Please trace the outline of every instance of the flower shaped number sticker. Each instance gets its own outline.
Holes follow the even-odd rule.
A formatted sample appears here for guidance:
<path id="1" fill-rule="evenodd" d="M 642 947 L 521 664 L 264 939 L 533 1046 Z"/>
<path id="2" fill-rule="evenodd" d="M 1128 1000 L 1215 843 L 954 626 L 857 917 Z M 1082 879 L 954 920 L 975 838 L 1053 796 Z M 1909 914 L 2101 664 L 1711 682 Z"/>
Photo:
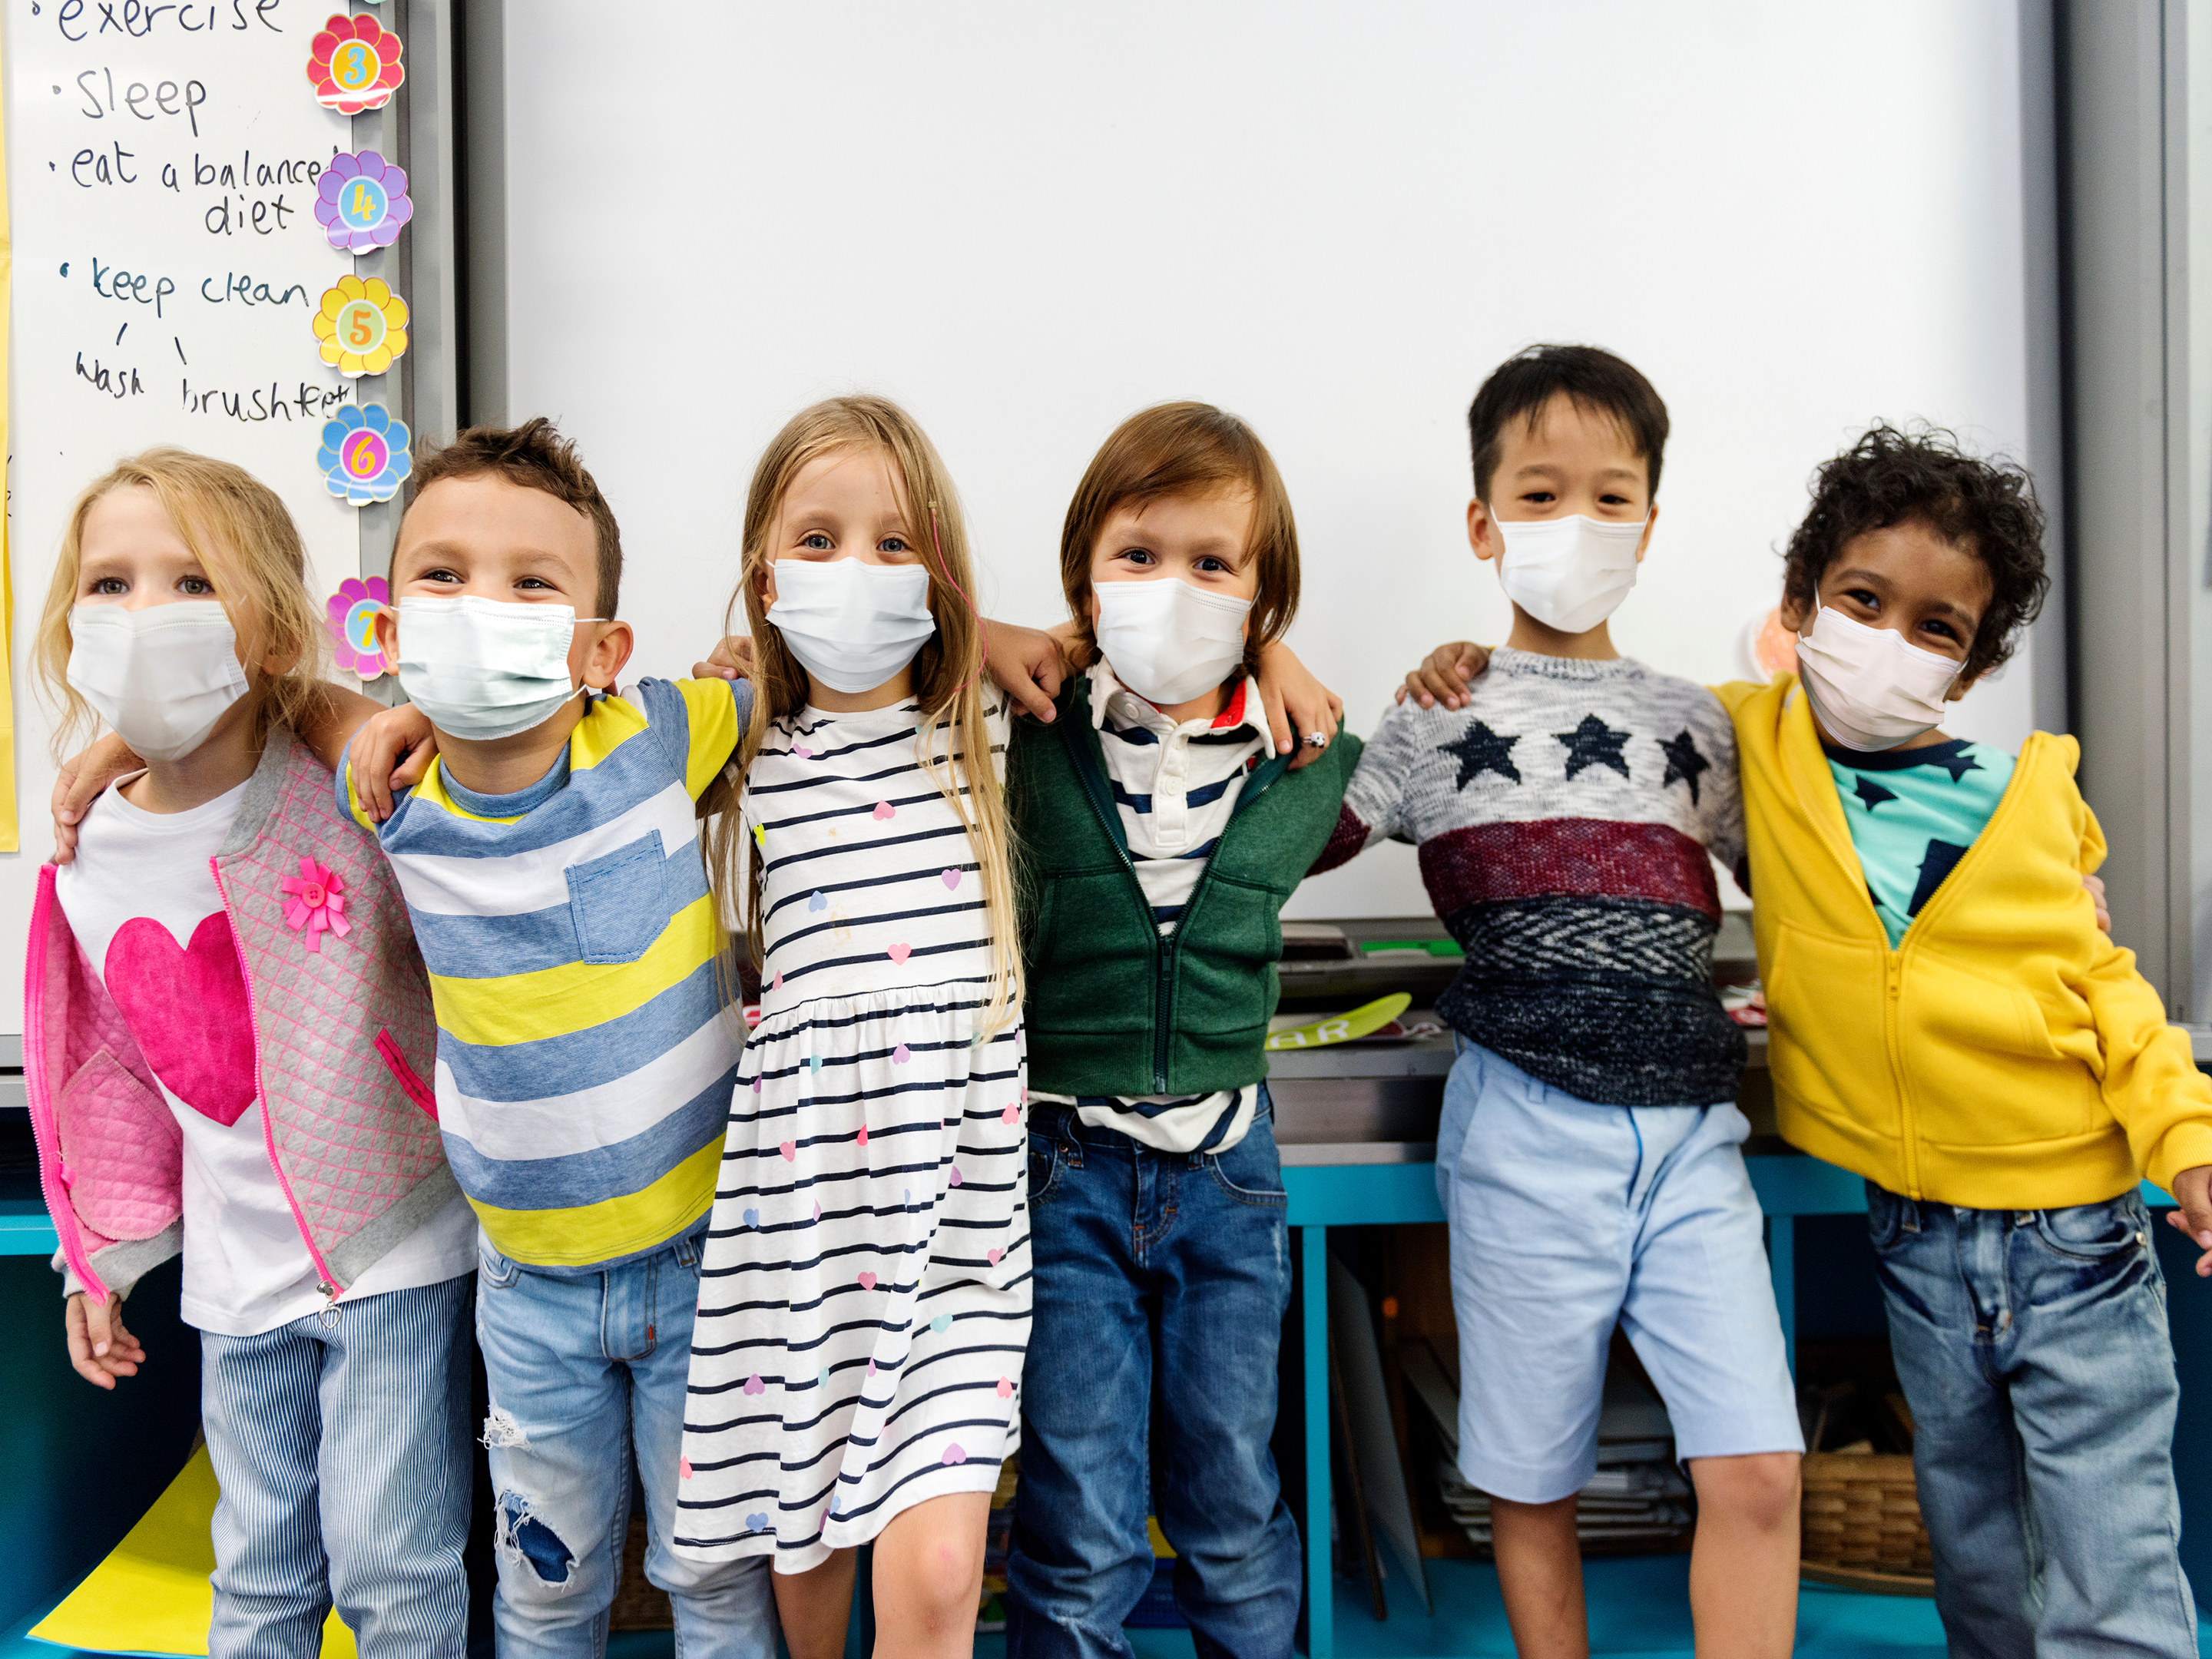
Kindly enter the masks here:
<path id="1" fill-rule="evenodd" d="M 389 500 L 411 470 L 409 428 L 379 403 L 361 407 L 343 406 L 323 426 L 317 462 L 331 493 L 356 506 Z"/>
<path id="2" fill-rule="evenodd" d="M 362 279 L 349 274 L 325 293 L 313 323 L 323 360 L 349 376 L 384 374 L 407 349 L 408 308 L 381 278 Z"/>
<path id="3" fill-rule="evenodd" d="M 389 599 L 388 586 L 384 577 L 371 576 L 365 580 L 347 577 L 326 604 L 326 628 L 337 642 L 334 655 L 337 666 L 368 682 L 396 670 L 397 665 L 387 658 L 375 640 L 375 619 Z"/>
<path id="4" fill-rule="evenodd" d="M 405 171 L 387 162 L 379 151 L 369 149 L 355 154 L 340 152 L 320 175 L 314 211 L 332 247 L 357 254 L 393 244 L 413 213 Z"/>
<path id="5" fill-rule="evenodd" d="M 328 17 L 323 30 L 313 37 L 307 74 L 319 104 L 348 116 L 384 107 L 404 78 L 400 37 L 386 30 L 374 15 L 337 14 Z"/>

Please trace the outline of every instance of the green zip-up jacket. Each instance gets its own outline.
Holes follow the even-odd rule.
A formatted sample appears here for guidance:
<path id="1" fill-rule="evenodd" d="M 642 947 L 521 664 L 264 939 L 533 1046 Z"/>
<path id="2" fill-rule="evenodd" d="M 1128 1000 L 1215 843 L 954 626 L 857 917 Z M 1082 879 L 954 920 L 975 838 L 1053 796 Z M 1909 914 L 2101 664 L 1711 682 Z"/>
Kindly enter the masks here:
<path id="1" fill-rule="evenodd" d="M 1251 1085 L 1266 1076 L 1265 1037 L 1279 995 L 1275 964 L 1283 951 L 1279 912 L 1329 841 L 1361 742 L 1342 732 L 1316 762 L 1292 774 L 1284 757 L 1271 757 L 1245 779 L 1231 817 L 1172 934 L 1163 939 L 1137 878 L 1105 770 L 1085 677 L 1077 675 L 1064 690 L 1052 726 L 1017 720 L 1007 753 L 1008 799 L 1018 847 L 1019 912 L 1027 976 L 1024 1013 L 1030 1086 L 1050 1094 L 1121 1097 L 1208 1092 Z"/>

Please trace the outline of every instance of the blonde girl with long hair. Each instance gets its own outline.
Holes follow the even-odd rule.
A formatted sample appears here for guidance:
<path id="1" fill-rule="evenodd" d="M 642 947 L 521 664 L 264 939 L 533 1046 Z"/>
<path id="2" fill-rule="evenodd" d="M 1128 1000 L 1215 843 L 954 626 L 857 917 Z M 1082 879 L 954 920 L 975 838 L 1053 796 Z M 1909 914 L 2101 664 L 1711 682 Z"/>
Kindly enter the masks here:
<path id="1" fill-rule="evenodd" d="M 761 1016 L 742 1060 L 702 1267 L 674 1547 L 697 1556 L 770 1555 L 784 1636 L 795 1659 L 842 1655 L 857 1546 L 872 1542 L 878 1655 L 966 1654 L 972 1646 L 990 1494 L 1018 1438 L 1020 1378 L 1030 1315 L 1020 966 L 1001 782 L 1005 706 L 982 683 L 985 652 L 961 507 L 937 452 L 908 414 L 878 397 L 822 402 L 793 417 L 759 459 L 746 503 L 739 595 L 750 621 L 757 702 L 709 850 L 709 874 L 726 915 L 743 911 L 762 981 Z"/>
<path id="2" fill-rule="evenodd" d="M 234 465 L 160 448 L 122 462 L 86 489 L 71 513 L 39 628 L 33 660 L 64 738 L 98 720 L 113 731 L 76 769 L 133 772 L 95 795 L 76 825 L 74 854 L 41 869 L 26 960 L 25 1076 L 44 1192 L 66 1265 L 65 1340 L 72 1366 L 92 1385 L 112 1391 L 150 1361 L 122 1319 L 122 1297 L 155 1266 L 181 1253 L 181 1314 L 198 1332 L 199 1395 L 208 1452 L 217 1481 L 210 1659 L 316 1652 L 333 1607 L 363 1649 L 462 1658 L 467 1642 L 468 1314 L 477 1226 L 447 1166 L 425 1085 L 434 1060 L 428 983 L 397 890 L 375 844 L 337 807 L 326 758 L 378 705 L 319 679 L 322 630 L 300 536 L 280 499 Z M 172 1353 L 137 1389 L 179 1382 L 192 1357 Z"/>

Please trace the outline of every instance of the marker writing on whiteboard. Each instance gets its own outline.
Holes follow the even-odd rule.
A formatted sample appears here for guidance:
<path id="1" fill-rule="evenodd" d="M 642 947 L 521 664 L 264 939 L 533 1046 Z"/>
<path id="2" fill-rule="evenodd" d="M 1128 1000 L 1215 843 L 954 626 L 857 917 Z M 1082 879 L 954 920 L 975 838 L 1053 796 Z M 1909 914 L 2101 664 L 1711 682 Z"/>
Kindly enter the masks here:
<path id="1" fill-rule="evenodd" d="M 208 88 L 197 78 L 180 82 L 165 80 L 150 86 L 142 81 L 128 83 L 118 95 L 112 68 L 84 70 L 76 76 L 76 84 L 84 101 L 83 113 L 91 119 L 119 118 L 125 115 L 149 123 L 179 116 L 185 119 L 193 137 L 199 137 L 196 111 L 208 101 Z"/>
<path id="2" fill-rule="evenodd" d="M 96 30 L 90 26 L 86 0 L 65 0 L 57 11 L 56 26 L 64 38 L 75 44 L 94 33 L 118 33 L 137 40 L 152 36 L 165 14 L 173 14 L 173 27 L 187 35 L 249 31 L 256 23 L 272 32 L 282 33 L 282 26 L 269 20 L 283 0 L 212 0 L 204 4 L 149 3 L 144 0 L 93 0 L 100 17 Z"/>

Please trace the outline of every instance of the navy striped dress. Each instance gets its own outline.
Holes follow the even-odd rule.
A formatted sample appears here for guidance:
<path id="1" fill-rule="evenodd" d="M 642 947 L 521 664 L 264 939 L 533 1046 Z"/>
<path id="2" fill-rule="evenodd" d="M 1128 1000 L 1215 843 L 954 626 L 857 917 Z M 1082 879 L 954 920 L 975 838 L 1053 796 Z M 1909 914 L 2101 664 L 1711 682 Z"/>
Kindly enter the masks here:
<path id="1" fill-rule="evenodd" d="M 850 715 L 813 710 L 776 723 L 749 772 L 739 809 L 765 864 L 763 1014 L 741 1060 L 702 1267 L 673 1547 L 695 1557 L 772 1554 L 778 1571 L 799 1571 L 876 1536 L 892 1516 L 930 1497 L 991 1490 L 1018 1439 L 1018 1391 L 1031 1315 L 1023 1039 L 1018 1018 L 988 1033 L 988 919 L 970 838 L 920 758 L 920 711 L 913 703 Z M 994 764 L 1003 764 L 1003 706 L 990 712 Z"/>

